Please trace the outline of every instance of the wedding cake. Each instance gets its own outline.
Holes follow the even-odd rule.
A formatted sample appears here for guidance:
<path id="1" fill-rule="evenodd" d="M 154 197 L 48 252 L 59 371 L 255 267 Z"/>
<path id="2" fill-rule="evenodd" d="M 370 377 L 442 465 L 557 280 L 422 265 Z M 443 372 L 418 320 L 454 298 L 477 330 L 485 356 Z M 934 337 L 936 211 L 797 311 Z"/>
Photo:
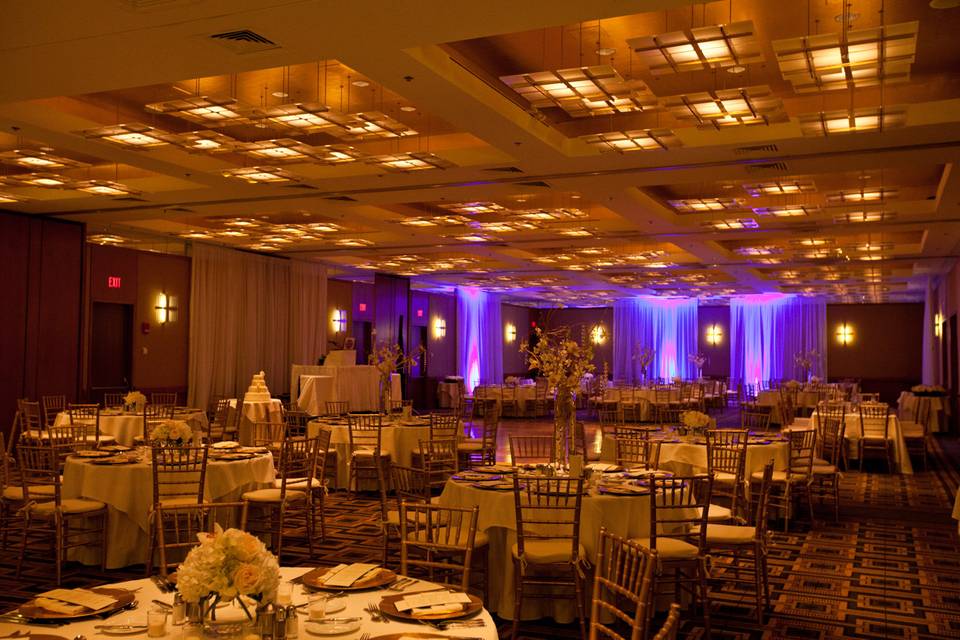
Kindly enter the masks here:
<path id="1" fill-rule="evenodd" d="M 268 402 L 271 398 L 269 390 L 265 382 L 265 374 L 261 370 L 258 374 L 254 374 L 252 378 L 251 383 L 245 395 L 244 402 Z"/>

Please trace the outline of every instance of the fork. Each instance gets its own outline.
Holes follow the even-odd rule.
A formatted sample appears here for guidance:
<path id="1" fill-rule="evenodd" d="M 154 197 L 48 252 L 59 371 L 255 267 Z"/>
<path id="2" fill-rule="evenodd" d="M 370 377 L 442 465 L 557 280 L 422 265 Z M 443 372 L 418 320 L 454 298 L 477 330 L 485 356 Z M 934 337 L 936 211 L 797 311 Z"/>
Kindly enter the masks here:
<path id="1" fill-rule="evenodd" d="M 369 601 L 367 606 L 365 609 L 371 616 L 371 620 L 375 622 L 383 622 L 383 617 L 382 613 L 380 610 L 378 604 L 372 601 Z"/>

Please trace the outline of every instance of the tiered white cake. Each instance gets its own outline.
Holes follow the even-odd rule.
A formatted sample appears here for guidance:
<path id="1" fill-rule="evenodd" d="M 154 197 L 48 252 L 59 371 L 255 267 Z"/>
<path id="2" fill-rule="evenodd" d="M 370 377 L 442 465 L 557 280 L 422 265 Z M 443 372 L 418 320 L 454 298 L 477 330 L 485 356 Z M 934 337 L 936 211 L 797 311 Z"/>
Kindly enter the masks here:
<path id="1" fill-rule="evenodd" d="M 265 382 L 265 374 L 261 370 L 258 374 L 254 374 L 252 378 L 251 383 L 244 397 L 244 402 L 269 402 L 271 398 L 269 390 Z"/>

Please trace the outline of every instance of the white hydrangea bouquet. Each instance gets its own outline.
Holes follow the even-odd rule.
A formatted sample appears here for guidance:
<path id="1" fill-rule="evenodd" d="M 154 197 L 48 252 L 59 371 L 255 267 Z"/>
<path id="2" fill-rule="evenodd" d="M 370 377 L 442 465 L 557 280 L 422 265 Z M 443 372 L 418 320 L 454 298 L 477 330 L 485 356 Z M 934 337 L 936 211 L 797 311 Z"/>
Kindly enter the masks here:
<path id="1" fill-rule="evenodd" d="M 693 433 L 703 433 L 711 426 L 711 419 L 707 414 L 697 411 L 684 411 L 681 416 L 681 421 L 683 425 Z"/>
<path id="2" fill-rule="evenodd" d="M 187 422 L 180 420 L 173 420 L 167 419 L 160 422 L 150 433 L 150 440 L 154 442 L 167 443 L 186 444 L 191 442 L 193 438 L 193 431 Z"/>
<path id="3" fill-rule="evenodd" d="M 249 598 L 261 604 L 275 600 L 280 578 L 279 565 L 276 556 L 268 551 L 262 541 L 250 534 L 234 528 L 224 530 L 216 524 L 215 533 L 198 533 L 200 545 L 192 549 L 178 569 L 177 578 L 177 587 L 184 600 L 189 603 L 199 603 L 202 615 L 213 612 L 218 602 L 236 599 L 248 617 L 253 618 L 243 598 Z"/>
<path id="4" fill-rule="evenodd" d="M 124 397 L 124 405 L 126 409 L 138 412 L 142 411 L 146 404 L 147 400 L 144 394 L 135 390 L 127 393 Z"/>

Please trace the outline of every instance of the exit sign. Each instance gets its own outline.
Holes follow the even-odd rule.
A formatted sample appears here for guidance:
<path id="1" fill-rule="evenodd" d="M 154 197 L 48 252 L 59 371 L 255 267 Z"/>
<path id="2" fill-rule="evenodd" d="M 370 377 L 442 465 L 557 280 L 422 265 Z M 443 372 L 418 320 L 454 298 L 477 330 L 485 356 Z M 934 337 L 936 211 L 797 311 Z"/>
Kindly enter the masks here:
<path id="1" fill-rule="evenodd" d="M 107 287 L 113 289 L 117 289 L 121 288 L 121 276 L 107 276 Z"/>

